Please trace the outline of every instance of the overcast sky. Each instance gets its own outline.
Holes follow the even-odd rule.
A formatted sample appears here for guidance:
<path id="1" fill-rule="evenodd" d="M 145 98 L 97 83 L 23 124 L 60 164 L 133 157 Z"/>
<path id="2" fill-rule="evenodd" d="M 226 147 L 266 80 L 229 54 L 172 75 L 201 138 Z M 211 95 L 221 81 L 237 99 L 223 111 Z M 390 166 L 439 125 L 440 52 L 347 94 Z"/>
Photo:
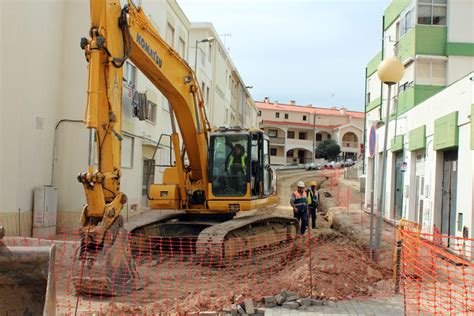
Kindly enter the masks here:
<path id="1" fill-rule="evenodd" d="M 297 104 L 312 104 L 316 106 L 345 106 L 350 109 L 363 111 L 364 95 L 364 77 L 366 63 L 380 50 L 381 16 L 391 0 L 177 0 L 191 22 L 212 22 L 219 34 L 229 33 L 233 35 L 225 39 L 234 63 L 246 84 L 255 87 L 249 91 L 255 100 L 261 100 L 267 96 L 284 104 L 296 99 Z"/>

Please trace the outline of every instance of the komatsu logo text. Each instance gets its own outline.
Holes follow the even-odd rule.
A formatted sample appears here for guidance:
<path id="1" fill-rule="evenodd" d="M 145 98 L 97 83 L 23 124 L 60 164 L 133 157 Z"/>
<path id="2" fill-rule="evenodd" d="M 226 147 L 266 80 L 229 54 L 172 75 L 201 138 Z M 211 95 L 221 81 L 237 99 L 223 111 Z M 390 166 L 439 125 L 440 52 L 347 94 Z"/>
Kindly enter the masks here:
<path id="1" fill-rule="evenodd" d="M 136 40 L 142 48 L 148 55 L 149 57 L 153 59 L 156 64 L 160 67 L 162 67 L 162 59 L 158 56 L 157 52 L 150 48 L 150 45 L 145 41 L 141 35 L 137 33 L 136 38 Z"/>

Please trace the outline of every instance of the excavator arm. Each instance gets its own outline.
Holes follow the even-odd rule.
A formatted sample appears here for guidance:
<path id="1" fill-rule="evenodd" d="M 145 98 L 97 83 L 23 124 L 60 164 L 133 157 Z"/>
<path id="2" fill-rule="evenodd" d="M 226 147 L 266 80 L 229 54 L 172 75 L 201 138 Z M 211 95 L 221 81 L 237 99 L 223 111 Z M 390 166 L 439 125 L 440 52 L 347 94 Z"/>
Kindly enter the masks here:
<path id="1" fill-rule="evenodd" d="M 90 39 L 81 39 L 81 46 L 84 50 L 89 64 L 88 95 L 87 99 L 86 124 L 91 133 L 89 156 L 89 170 L 79 175 L 79 181 L 83 184 L 87 201 L 81 220 L 84 231 L 97 232 L 94 241 L 100 242 L 104 234 L 117 219 L 127 198 L 120 190 L 121 165 L 122 81 L 122 66 L 127 59 L 133 62 L 136 66 L 165 96 L 169 101 L 173 128 L 172 141 L 176 159 L 176 166 L 171 168 L 168 183 L 178 185 L 180 202 L 184 205 L 187 198 L 186 189 L 191 186 L 206 191 L 207 177 L 207 135 L 209 124 L 206 118 L 201 93 L 193 71 L 188 65 L 160 36 L 142 9 L 130 3 L 122 8 L 113 0 L 91 0 L 91 20 Z M 190 166 L 184 166 L 181 153 L 178 133 L 174 125 L 174 117 L 176 117 Z M 95 171 L 93 157 L 96 151 L 98 167 Z"/>
<path id="2" fill-rule="evenodd" d="M 178 196 L 176 208 L 186 207 L 188 191 L 199 190 L 207 196 L 207 134 L 209 130 L 209 124 L 206 118 L 202 96 L 193 71 L 183 59 L 163 40 L 141 8 L 136 6 L 130 1 L 122 8 L 117 0 L 90 0 L 91 27 L 88 38 L 81 38 L 81 46 L 88 62 L 88 77 L 87 106 L 85 122 L 90 132 L 89 144 L 89 166 L 87 172 L 79 174 L 78 179 L 83 185 L 87 203 L 83 209 L 81 217 L 81 229 L 82 239 L 75 282 L 79 292 L 108 294 L 112 295 L 125 284 L 128 292 L 137 287 L 135 280 L 137 276 L 129 251 L 122 251 L 126 248 L 127 242 L 121 216 L 122 209 L 127 200 L 126 195 L 120 191 L 121 168 L 122 114 L 122 88 L 123 66 L 128 58 L 164 95 L 169 100 L 172 129 L 172 143 L 177 164 L 165 172 L 165 185 L 177 188 Z M 111 261 L 119 264 L 121 280 L 108 279 Z M 179 135 L 174 123 L 174 116 L 178 123 L 189 165 L 185 167 L 182 157 Z M 102 269 L 106 269 L 105 278 L 99 280 L 96 275 L 104 275 Z"/>

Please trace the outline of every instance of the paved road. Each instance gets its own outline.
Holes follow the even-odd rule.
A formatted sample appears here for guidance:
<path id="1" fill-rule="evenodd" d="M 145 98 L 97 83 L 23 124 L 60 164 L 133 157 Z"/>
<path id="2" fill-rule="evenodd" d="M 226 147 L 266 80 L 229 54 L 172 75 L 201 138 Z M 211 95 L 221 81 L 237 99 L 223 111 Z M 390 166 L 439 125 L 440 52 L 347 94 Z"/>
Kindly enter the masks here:
<path id="1" fill-rule="evenodd" d="M 324 315 L 382 315 L 387 316 L 404 315 L 403 296 L 399 295 L 392 297 L 374 300 L 350 300 L 337 302 L 335 306 L 311 306 L 308 310 L 304 311 L 284 309 L 280 307 L 272 308 L 265 308 L 265 316 L 283 316 Z"/>

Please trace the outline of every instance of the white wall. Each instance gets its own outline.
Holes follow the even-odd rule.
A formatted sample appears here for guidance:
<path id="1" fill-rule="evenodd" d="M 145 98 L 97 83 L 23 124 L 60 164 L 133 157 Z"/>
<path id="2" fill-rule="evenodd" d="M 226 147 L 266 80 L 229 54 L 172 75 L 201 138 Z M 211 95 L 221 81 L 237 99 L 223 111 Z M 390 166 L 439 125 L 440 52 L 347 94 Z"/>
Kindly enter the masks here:
<path id="1" fill-rule="evenodd" d="M 0 212 L 6 214 L 19 211 L 30 213 L 32 209 L 33 187 L 50 184 L 54 127 L 61 118 L 83 119 L 85 110 L 87 71 L 84 55 L 78 46 L 79 38 L 87 33 L 89 28 L 88 13 L 88 5 L 78 0 L 65 2 L 9 1 L 2 3 L 2 96 L 2 166 Z M 67 205 L 70 201 L 80 208 L 84 200 L 81 186 L 76 179 L 77 173 L 83 170 L 87 162 L 85 142 L 68 142 L 62 138 L 68 135 L 74 140 L 87 135 L 82 126 L 73 123 L 60 126 L 58 133 L 58 150 L 64 150 L 56 169 L 63 170 L 67 164 L 72 175 L 72 184 L 60 188 L 59 206 Z M 27 227 L 31 221 L 30 217 L 26 219 L 23 234 L 29 234 Z M 62 183 L 63 175 L 58 175 L 57 182 Z"/>
<path id="2" fill-rule="evenodd" d="M 447 14 L 448 32 L 447 36 L 448 38 L 448 42 L 469 43 L 473 43 L 474 41 L 474 21 L 473 17 L 474 7 L 474 2 L 471 0 L 448 0 L 448 7 Z"/>
<path id="3" fill-rule="evenodd" d="M 447 64 L 447 78 L 448 84 L 451 84 L 457 80 L 463 77 L 474 70 L 474 57 L 462 56 L 449 56 Z"/>

